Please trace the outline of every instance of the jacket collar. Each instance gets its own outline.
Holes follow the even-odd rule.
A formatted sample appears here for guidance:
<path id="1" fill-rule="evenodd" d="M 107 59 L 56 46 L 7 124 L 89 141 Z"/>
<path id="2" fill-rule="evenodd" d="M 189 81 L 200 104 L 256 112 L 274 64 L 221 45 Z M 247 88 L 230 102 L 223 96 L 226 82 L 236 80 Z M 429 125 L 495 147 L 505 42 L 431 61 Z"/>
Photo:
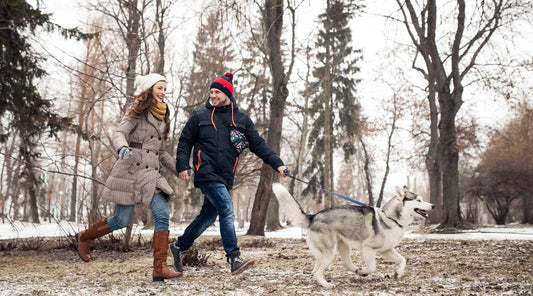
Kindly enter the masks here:
<path id="1" fill-rule="evenodd" d="M 148 123 L 155 127 L 156 132 L 157 131 L 159 138 L 162 134 L 163 130 L 160 130 L 162 126 L 164 126 L 165 125 L 160 123 L 163 123 L 157 119 L 148 111 L 146 115 Z M 164 127 L 162 128 L 164 129 Z M 163 122 L 164 123 L 164 120 Z"/>

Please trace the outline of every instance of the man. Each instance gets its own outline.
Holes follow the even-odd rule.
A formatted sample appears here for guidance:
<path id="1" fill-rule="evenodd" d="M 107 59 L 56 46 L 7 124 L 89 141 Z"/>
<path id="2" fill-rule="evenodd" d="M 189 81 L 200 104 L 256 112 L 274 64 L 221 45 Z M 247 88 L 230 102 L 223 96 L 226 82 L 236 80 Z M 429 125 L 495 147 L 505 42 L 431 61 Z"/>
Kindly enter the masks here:
<path id="1" fill-rule="evenodd" d="M 283 176 L 286 168 L 282 160 L 267 144 L 259 134 L 249 116 L 237 108 L 233 95 L 233 74 L 228 72 L 213 81 L 210 86 L 210 94 L 204 107 L 194 111 L 182 131 L 177 148 L 176 168 L 179 173 L 178 177 L 185 181 L 189 181 L 189 161 L 192 148 L 193 154 L 194 186 L 201 189 L 204 199 L 200 213 L 189 225 L 175 243 L 170 243 L 170 248 L 174 258 L 174 264 L 177 271 L 182 272 L 183 267 L 180 259 L 202 233 L 214 222 L 219 215 L 220 231 L 221 237 L 227 260 L 231 265 L 231 273 L 235 275 L 254 265 L 254 261 L 240 258 L 240 250 L 238 246 L 234 225 L 235 218 L 233 204 L 229 191 L 232 187 L 236 168 L 240 155 L 243 151 L 237 150 L 247 145 L 251 151 L 276 170 Z M 238 134 L 244 134 L 248 143 L 241 142 L 235 146 L 233 142 L 239 143 Z"/>

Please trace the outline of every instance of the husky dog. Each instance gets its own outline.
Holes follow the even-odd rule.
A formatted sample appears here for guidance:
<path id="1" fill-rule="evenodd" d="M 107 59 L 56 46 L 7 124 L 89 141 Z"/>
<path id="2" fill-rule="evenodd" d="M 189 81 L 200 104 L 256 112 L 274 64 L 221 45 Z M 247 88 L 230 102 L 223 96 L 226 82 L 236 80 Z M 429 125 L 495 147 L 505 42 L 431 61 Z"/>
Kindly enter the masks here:
<path id="1" fill-rule="evenodd" d="M 273 183 L 273 191 L 280 204 L 280 211 L 297 226 L 307 229 L 307 243 L 316 260 L 314 268 L 312 272 L 314 277 L 322 287 L 331 288 L 335 285 L 326 281 L 323 276 L 325 269 L 332 263 L 337 250 L 343 263 L 347 269 L 365 277 L 376 270 L 376 254 L 380 253 L 384 258 L 396 264 L 395 277 L 399 278 L 403 275 L 407 260 L 394 249 L 399 243 L 405 233 L 407 228 L 417 214 L 427 219 L 428 213 L 435 206 L 430 203 L 424 201 L 404 186 L 403 191 L 396 186 L 397 195 L 385 204 L 383 209 L 368 206 L 362 207 L 353 205 L 337 206 L 323 210 L 315 214 L 306 214 L 294 198 L 282 184 Z M 364 261 L 365 267 L 358 269 L 352 262 L 350 256 L 351 247 L 358 249 Z"/>

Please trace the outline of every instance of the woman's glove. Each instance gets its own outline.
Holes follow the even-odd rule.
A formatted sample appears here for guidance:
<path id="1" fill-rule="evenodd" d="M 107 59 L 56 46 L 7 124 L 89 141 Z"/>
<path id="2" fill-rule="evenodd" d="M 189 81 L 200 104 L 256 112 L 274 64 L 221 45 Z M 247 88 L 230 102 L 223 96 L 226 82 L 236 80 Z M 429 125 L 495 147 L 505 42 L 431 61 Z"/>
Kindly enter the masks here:
<path id="1" fill-rule="evenodd" d="M 119 158 L 123 160 L 125 160 L 129 158 L 131 154 L 131 149 L 128 147 L 123 147 L 119 152 Z"/>

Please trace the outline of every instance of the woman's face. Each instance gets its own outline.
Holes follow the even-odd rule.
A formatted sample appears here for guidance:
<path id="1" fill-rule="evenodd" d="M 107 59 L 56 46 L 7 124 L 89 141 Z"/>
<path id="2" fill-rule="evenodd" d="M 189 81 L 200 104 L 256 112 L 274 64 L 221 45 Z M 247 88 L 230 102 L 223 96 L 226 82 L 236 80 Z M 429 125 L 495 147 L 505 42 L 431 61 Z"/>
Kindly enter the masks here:
<path id="1" fill-rule="evenodd" d="M 164 81 L 160 81 L 155 84 L 154 83 L 152 94 L 153 98 L 159 103 L 159 102 L 163 102 L 165 96 L 166 88 L 166 82 Z"/>

